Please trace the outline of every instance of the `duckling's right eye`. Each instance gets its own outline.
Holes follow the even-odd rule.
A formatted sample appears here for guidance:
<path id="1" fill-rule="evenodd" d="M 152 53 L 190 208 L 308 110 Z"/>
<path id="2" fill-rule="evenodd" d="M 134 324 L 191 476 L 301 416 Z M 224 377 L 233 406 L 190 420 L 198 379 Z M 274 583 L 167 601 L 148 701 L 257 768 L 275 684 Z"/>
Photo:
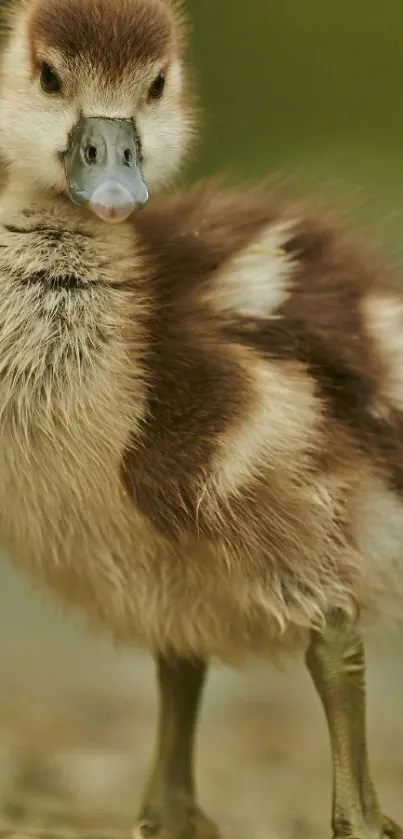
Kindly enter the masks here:
<path id="1" fill-rule="evenodd" d="M 40 80 L 41 86 L 43 91 L 47 93 L 60 93 L 62 88 L 61 80 L 55 70 L 48 64 L 44 62 L 41 67 Z"/>

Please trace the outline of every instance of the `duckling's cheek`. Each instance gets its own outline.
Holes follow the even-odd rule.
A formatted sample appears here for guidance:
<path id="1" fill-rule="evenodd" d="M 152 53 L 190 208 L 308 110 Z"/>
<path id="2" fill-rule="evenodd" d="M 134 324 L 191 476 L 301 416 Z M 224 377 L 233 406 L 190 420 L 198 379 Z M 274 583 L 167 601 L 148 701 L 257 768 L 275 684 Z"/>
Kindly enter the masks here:
<path id="1" fill-rule="evenodd" d="M 75 114 L 56 101 L 47 102 L 36 90 L 29 88 L 19 94 L 19 104 L 16 108 L 14 97 L 7 91 L 0 97 L 0 143 L 3 155 L 16 171 L 22 172 L 26 182 L 33 178 L 43 184 L 64 188 L 63 168 L 60 164 L 60 157 L 66 147 L 66 140 L 75 121 Z"/>
<path id="2" fill-rule="evenodd" d="M 153 191 L 169 183 L 181 164 L 193 138 L 193 124 L 191 116 L 186 114 L 183 109 L 173 98 L 167 95 L 166 100 L 162 100 L 152 107 L 136 115 L 136 122 L 140 133 L 144 158 L 142 168 L 149 190 Z"/>

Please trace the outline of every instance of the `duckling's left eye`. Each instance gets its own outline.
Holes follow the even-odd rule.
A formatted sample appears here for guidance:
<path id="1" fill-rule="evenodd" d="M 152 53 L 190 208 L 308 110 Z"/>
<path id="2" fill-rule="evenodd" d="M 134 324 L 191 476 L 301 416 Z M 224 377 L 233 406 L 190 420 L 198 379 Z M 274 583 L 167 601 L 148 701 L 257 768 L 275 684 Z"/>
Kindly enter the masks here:
<path id="1" fill-rule="evenodd" d="M 43 91 L 47 93 L 60 93 L 62 88 L 62 84 L 60 78 L 56 72 L 48 63 L 44 62 L 41 67 L 40 80 L 41 86 Z"/>
<path id="2" fill-rule="evenodd" d="M 163 94 L 165 86 L 165 74 L 161 71 L 156 78 L 152 84 L 149 90 L 149 99 L 160 99 Z"/>

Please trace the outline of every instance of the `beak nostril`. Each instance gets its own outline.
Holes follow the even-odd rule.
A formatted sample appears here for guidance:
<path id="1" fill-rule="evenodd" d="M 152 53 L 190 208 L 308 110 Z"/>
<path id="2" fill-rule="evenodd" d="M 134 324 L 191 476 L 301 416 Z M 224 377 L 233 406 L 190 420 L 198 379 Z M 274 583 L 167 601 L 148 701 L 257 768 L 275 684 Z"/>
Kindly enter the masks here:
<path id="1" fill-rule="evenodd" d="M 133 153 L 131 149 L 130 148 L 126 148 L 124 152 L 124 159 L 125 165 L 130 166 L 132 165 L 133 159 Z"/>
<path id="2" fill-rule="evenodd" d="M 86 147 L 85 152 L 85 159 L 88 164 L 92 165 L 96 163 L 97 161 L 98 154 L 96 146 L 92 145 L 90 145 Z"/>

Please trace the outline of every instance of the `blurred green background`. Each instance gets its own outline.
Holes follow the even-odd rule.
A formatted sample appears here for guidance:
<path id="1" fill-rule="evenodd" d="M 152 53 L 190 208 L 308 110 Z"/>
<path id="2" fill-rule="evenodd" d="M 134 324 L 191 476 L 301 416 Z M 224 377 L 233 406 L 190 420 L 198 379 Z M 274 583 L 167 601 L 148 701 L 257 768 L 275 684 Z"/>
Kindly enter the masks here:
<path id="1" fill-rule="evenodd" d="M 403 0 L 367 0 L 248 0 L 183 0 L 191 26 L 190 58 L 201 100 L 200 142 L 194 152 L 188 172 L 189 181 L 209 173 L 223 172 L 234 181 L 279 173 L 298 190 L 326 197 L 343 204 L 361 220 L 375 223 L 389 242 L 399 245 L 403 183 L 403 114 L 402 99 L 403 77 Z M 0 13 L 12 0 L 0 0 Z"/>
<path id="2" fill-rule="evenodd" d="M 374 1 L 349 0 L 189 0 L 188 5 L 193 29 L 191 59 L 196 71 L 203 109 L 201 141 L 190 171 L 191 178 L 207 172 L 224 170 L 235 180 L 279 172 L 300 189 L 338 200 L 366 223 L 374 221 L 388 241 L 399 246 L 403 189 L 403 3 L 399 0 Z"/>
<path id="3" fill-rule="evenodd" d="M 202 111 L 200 141 L 194 151 L 187 180 L 223 171 L 234 182 L 271 175 L 283 177 L 291 190 L 316 195 L 342 206 L 359 223 L 363 222 L 401 261 L 403 206 L 403 0 L 340 0 L 187 0 L 192 29 L 190 56 L 200 93 Z M 151 661 L 136 651 L 116 651 L 107 638 L 93 638 L 79 619 L 60 615 L 57 606 L 43 592 L 33 592 L 4 559 L 0 572 L 0 808 L 11 819 L 58 827 L 72 826 L 95 831 L 111 824 L 115 835 L 130 828 L 153 743 L 156 699 Z M 200 757 L 201 798 L 208 811 L 226 828 L 225 837 L 316 839 L 329 835 L 330 765 L 326 730 L 320 706 L 300 663 L 284 677 L 265 665 L 240 676 L 219 670 L 210 681 L 203 718 Z M 402 787 L 403 781 L 403 717 L 403 674 L 401 642 L 370 646 L 369 665 L 371 753 L 386 811 L 403 821 Z M 9 0 L 0 0 L 0 11 Z"/>

